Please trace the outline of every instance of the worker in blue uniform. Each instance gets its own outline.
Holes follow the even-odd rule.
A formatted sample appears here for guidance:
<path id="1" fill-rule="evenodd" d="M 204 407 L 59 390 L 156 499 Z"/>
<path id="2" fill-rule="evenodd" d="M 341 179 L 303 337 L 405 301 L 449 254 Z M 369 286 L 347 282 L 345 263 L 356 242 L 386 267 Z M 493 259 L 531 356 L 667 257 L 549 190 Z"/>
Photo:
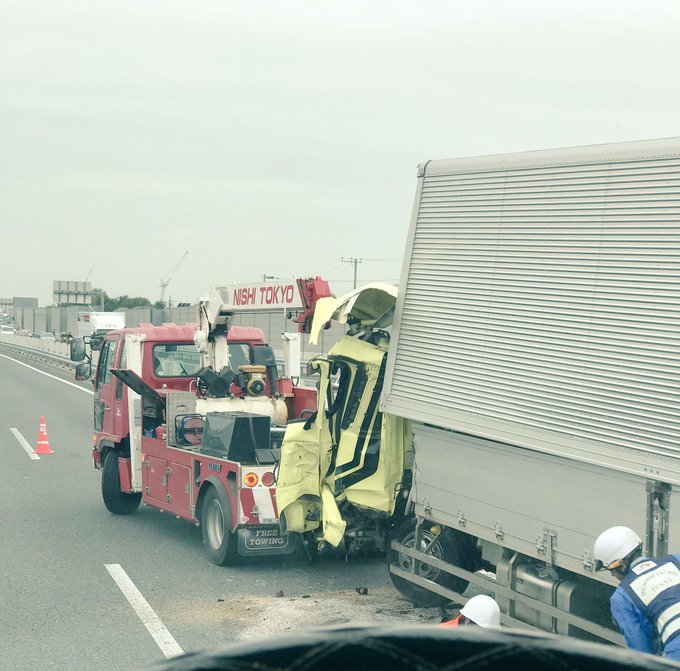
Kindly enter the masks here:
<path id="1" fill-rule="evenodd" d="M 653 654 L 661 654 L 668 659 L 680 662 L 680 553 L 656 558 L 643 557 L 641 538 L 628 527 L 618 526 L 605 530 L 594 543 L 594 557 L 596 561 L 596 570 L 608 570 L 620 583 L 611 598 L 611 612 L 622 632 L 629 647 L 636 650 Z"/>

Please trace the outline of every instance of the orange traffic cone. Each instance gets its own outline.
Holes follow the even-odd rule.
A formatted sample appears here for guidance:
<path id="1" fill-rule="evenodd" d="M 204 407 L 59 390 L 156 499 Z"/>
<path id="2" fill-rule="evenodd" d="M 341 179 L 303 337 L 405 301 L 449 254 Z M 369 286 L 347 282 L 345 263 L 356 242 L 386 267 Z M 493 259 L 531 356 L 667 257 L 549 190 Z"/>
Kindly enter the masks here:
<path id="1" fill-rule="evenodd" d="M 35 454 L 53 454 L 54 452 L 50 448 L 46 425 L 45 418 L 44 416 L 41 416 L 39 431 L 38 443 L 36 448 L 34 451 Z"/>

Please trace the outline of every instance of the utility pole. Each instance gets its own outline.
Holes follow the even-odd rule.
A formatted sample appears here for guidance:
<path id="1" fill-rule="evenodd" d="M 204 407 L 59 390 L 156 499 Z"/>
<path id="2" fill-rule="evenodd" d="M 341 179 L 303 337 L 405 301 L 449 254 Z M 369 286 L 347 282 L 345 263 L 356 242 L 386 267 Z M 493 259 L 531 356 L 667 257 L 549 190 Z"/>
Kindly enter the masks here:
<path id="1" fill-rule="evenodd" d="M 358 258 L 352 257 L 348 258 L 342 257 L 340 262 L 351 263 L 354 265 L 354 269 L 353 288 L 356 289 L 357 283 L 357 264 L 362 262 L 363 260 L 362 258 Z"/>

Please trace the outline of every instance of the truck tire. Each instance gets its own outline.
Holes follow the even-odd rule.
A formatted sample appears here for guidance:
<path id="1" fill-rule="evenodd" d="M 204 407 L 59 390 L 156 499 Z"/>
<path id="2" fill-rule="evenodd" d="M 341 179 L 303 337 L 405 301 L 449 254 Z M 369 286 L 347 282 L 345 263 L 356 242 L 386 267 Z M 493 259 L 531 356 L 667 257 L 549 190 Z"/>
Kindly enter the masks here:
<path id="1" fill-rule="evenodd" d="M 232 530 L 232 520 L 231 509 L 226 493 L 219 492 L 216 487 L 210 486 L 206 492 L 201 509 L 201 523 L 203 543 L 206 553 L 211 561 L 221 567 L 235 563 L 237 557 L 236 536 Z"/>
<path id="2" fill-rule="evenodd" d="M 427 553 L 448 563 L 464 567 L 463 557 L 455 533 L 445 529 L 436 537 L 430 530 L 434 524 L 424 522 L 421 530 L 422 542 L 428 546 Z M 451 600 L 395 575 L 390 572 L 390 577 L 395 588 L 410 601 L 419 607 L 434 607 L 447 605 Z M 467 581 L 421 562 L 419 575 L 442 586 L 460 593 L 464 592 L 468 585 Z M 413 516 L 397 524 L 392 531 L 391 540 L 396 540 L 408 547 L 414 547 L 416 520 Z M 390 548 L 387 555 L 389 563 L 397 566 L 410 572 L 413 559 Z"/>
<path id="3" fill-rule="evenodd" d="M 101 483 L 102 495 L 106 507 L 111 513 L 119 515 L 126 515 L 134 513 L 139 507 L 141 500 L 141 493 L 136 493 L 130 494 L 122 492 L 120 486 L 120 477 L 118 465 L 118 453 L 114 450 L 109 450 L 105 458 L 102 468 L 102 479 Z"/>

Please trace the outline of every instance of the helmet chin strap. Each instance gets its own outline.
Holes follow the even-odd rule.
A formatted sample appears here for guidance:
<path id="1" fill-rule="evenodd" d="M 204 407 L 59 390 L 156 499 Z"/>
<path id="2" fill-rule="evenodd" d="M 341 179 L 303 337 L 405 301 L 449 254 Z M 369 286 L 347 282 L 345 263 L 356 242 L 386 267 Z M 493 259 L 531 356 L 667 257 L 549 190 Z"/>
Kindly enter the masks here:
<path id="1" fill-rule="evenodd" d="M 634 557 L 637 555 L 637 550 L 621 560 L 614 568 L 610 569 L 611 574 L 620 581 L 623 580 L 628 572 Z"/>
<path id="2" fill-rule="evenodd" d="M 624 561 L 619 564 L 619 565 L 612 569 L 610 569 L 611 574 L 618 580 L 621 581 L 625 577 L 628 570 L 628 564 Z"/>

